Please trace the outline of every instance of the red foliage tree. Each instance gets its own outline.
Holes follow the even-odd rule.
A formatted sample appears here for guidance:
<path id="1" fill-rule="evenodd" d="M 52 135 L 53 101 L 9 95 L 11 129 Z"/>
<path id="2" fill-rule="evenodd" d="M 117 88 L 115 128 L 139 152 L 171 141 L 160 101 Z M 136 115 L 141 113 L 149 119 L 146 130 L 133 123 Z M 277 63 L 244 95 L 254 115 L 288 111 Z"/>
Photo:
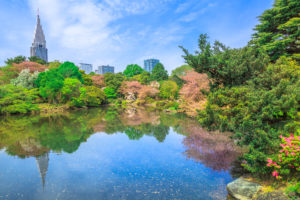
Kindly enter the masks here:
<path id="1" fill-rule="evenodd" d="M 102 75 L 93 75 L 91 78 L 94 86 L 98 87 L 99 88 L 105 87 L 105 85 L 104 76 Z"/>
<path id="2" fill-rule="evenodd" d="M 138 98 L 142 100 L 145 100 L 146 97 L 150 97 L 153 98 L 157 96 L 159 92 L 159 90 L 150 86 L 143 85 L 140 91 L 139 90 Z"/>
<path id="3" fill-rule="evenodd" d="M 30 69 L 28 70 L 32 73 L 36 71 L 41 72 L 42 72 L 49 68 L 48 67 L 44 65 L 42 65 L 38 63 L 29 61 L 24 61 L 26 62 L 23 62 L 19 64 L 13 63 L 12 65 L 15 70 L 19 72 L 20 72 L 24 69 Z"/>
<path id="4" fill-rule="evenodd" d="M 206 74 L 202 74 L 198 73 L 193 70 L 191 71 L 187 71 L 185 75 L 186 76 L 181 76 L 180 78 L 186 82 L 181 89 L 179 93 L 180 97 L 187 101 L 198 102 L 204 99 L 204 96 L 201 91 L 202 90 L 208 91 L 209 89 L 209 82 L 208 78 Z"/>

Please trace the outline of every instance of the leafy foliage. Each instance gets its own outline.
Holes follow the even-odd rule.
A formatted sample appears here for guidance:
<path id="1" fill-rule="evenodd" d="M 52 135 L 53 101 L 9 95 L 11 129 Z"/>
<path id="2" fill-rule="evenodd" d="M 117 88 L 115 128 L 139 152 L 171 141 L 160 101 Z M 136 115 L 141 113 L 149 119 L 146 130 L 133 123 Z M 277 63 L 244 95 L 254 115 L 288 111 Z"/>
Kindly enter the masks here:
<path id="1" fill-rule="evenodd" d="M 100 89 L 94 86 L 84 86 L 86 87 L 82 87 L 78 90 L 80 91 L 80 96 L 77 98 L 74 97 L 72 102 L 71 103 L 75 106 L 80 107 L 84 106 L 93 107 L 98 106 L 104 103 L 106 98 L 105 93 Z"/>
<path id="2" fill-rule="evenodd" d="M 235 133 L 235 137 L 241 145 L 248 145 L 250 149 L 249 153 L 244 155 L 244 167 L 254 173 L 266 173 L 270 170 L 266 167 L 267 156 L 273 153 L 279 146 L 278 133 L 293 132 L 300 128 L 300 125 L 298 121 L 300 116 L 297 112 L 299 112 L 300 98 L 300 67 L 295 61 L 286 58 L 282 58 L 275 64 L 270 64 L 264 72 L 251 80 L 249 80 L 247 84 L 239 86 L 221 88 L 209 94 L 207 108 L 199 113 L 199 120 L 201 124 L 213 129 L 217 129 L 231 131 Z"/>
<path id="3" fill-rule="evenodd" d="M 209 82 L 208 78 L 206 74 L 202 74 L 198 73 L 193 70 L 185 72 L 185 75 L 180 77 L 185 82 L 179 92 L 180 97 L 185 101 L 190 102 L 197 102 L 204 99 L 204 95 L 202 91 L 204 91 L 208 92 L 209 90 Z"/>
<path id="4" fill-rule="evenodd" d="M 154 81 L 158 81 L 167 80 L 168 78 L 168 74 L 167 69 L 166 71 L 163 65 L 164 64 L 159 63 L 157 64 L 156 64 L 151 73 L 150 78 L 152 81 L 156 80 Z"/>
<path id="5" fill-rule="evenodd" d="M 80 96 L 80 92 L 79 89 L 81 86 L 81 82 L 77 79 L 70 78 L 66 78 L 64 81 L 64 84 L 61 90 L 62 98 L 64 102 L 66 102 L 72 100 L 75 98 Z"/>
<path id="6" fill-rule="evenodd" d="M 176 82 L 169 80 L 168 81 L 164 81 L 161 86 L 160 89 L 160 96 L 164 98 L 173 99 L 177 97 L 178 90 L 178 86 L 177 86 Z"/>
<path id="7" fill-rule="evenodd" d="M 300 32 L 299 27 L 300 23 L 300 19 L 299 15 L 300 11 L 300 2 L 297 0 L 276 0 L 272 8 L 265 11 L 259 18 L 260 23 L 255 28 L 256 32 L 253 36 L 253 43 L 257 43 L 257 45 L 265 50 L 273 61 L 277 60 L 281 56 L 296 56 L 297 52 L 299 54 L 300 45 L 299 42 Z"/>
<path id="8" fill-rule="evenodd" d="M 100 88 L 105 87 L 104 76 L 102 75 L 94 75 L 90 78 L 92 79 L 92 84 L 95 86 Z"/>
<path id="9" fill-rule="evenodd" d="M 194 69 L 190 66 L 188 65 L 187 65 L 183 65 L 173 70 L 172 71 L 171 76 L 183 76 L 187 74 L 185 73 Z"/>
<path id="10" fill-rule="evenodd" d="M 81 74 L 84 84 L 84 85 L 91 86 L 93 83 L 92 79 L 90 75 L 85 74 L 85 71 L 83 70 L 79 70 L 79 71 Z"/>
<path id="11" fill-rule="evenodd" d="M 56 60 L 53 61 L 48 63 L 49 69 L 56 68 L 58 68 L 62 63 L 60 61 Z"/>
<path id="12" fill-rule="evenodd" d="M 38 100 L 38 93 L 37 89 L 33 89 L 29 90 L 25 88 L 21 87 L 16 87 L 12 85 L 3 85 L 5 86 L 0 86 L 0 113 L 5 114 L 11 114 L 22 113 L 22 114 L 33 111 L 37 111 L 38 109 L 37 105 L 33 103 Z"/>
<path id="13" fill-rule="evenodd" d="M 37 79 L 35 82 L 36 86 L 39 88 L 39 92 L 42 97 L 46 99 L 48 99 L 49 102 L 56 102 L 59 100 L 59 96 L 58 95 L 60 91 L 60 90 L 63 86 L 64 82 L 64 77 L 59 73 L 57 69 L 50 69 L 49 71 L 43 72 L 39 74 Z"/>
<path id="14" fill-rule="evenodd" d="M 124 71 L 123 74 L 127 77 L 132 77 L 136 75 L 140 74 L 144 71 L 139 65 L 135 64 L 130 64 L 132 65 L 128 65 Z"/>
<path id="15" fill-rule="evenodd" d="M 264 52 L 256 47 L 249 46 L 239 49 L 230 49 L 216 40 L 212 48 L 211 44 L 207 41 L 209 37 L 205 34 L 201 34 L 198 43 L 200 51 L 195 52 L 195 55 L 190 54 L 187 49 L 182 48 L 185 54 L 183 57 L 189 65 L 193 67 L 197 72 L 202 73 L 206 73 L 211 80 L 212 78 L 213 88 L 221 86 L 232 86 L 244 84 L 248 80 L 256 76 L 262 72 L 266 66 L 268 62 L 268 57 L 264 53 Z"/>
<path id="16" fill-rule="evenodd" d="M 38 76 L 39 72 L 34 72 L 32 75 L 29 71 L 29 69 L 26 69 L 22 70 L 17 78 L 11 80 L 11 84 L 15 86 L 20 86 L 29 89 L 31 89 L 35 87 L 35 84 L 34 84 Z"/>
<path id="17" fill-rule="evenodd" d="M 44 62 L 44 60 L 37 57 L 37 56 L 33 56 L 28 58 L 29 61 L 38 63 L 43 65 L 47 64 L 45 60 Z"/>
<path id="18" fill-rule="evenodd" d="M 106 96 L 108 99 L 112 99 L 116 98 L 117 94 L 116 90 L 112 89 L 114 88 L 107 87 L 105 89 L 104 87 L 104 92 Z"/>
<path id="19" fill-rule="evenodd" d="M 5 61 L 6 65 L 12 65 L 14 63 L 18 64 L 23 62 L 26 61 L 26 57 L 24 56 L 17 56 L 14 58 L 9 58 Z"/>
<path id="20" fill-rule="evenodd" d="M 73 78 L 77 79 L 82 83 L 84 82 L 81 74 L 79 71 L 79 68 L 75 66 L 75 64 L 71 62 L 64 62 L 63 64 L 58 67 L 57 72 L 61 74 L 64 78 Z"/>
<path id="21" fill-rule="evenodd" d="M 106 87 L 108 87 L 114 89 L 116 91 L 118 90 L 125 78 L 124 77 L 121 73 L 114 74 L 112 73 L 105 73 L 104 75 L 104 79 Z"/>
<path id="22" fill-rule="evenodd" d="M 144 85 L 149 84 L 151 79 L 150 78 L 150 73 L 146 71 L 141 72 L 143 73 L 133 76 L 132 79 L 133 81 L 137 81 Z"/>

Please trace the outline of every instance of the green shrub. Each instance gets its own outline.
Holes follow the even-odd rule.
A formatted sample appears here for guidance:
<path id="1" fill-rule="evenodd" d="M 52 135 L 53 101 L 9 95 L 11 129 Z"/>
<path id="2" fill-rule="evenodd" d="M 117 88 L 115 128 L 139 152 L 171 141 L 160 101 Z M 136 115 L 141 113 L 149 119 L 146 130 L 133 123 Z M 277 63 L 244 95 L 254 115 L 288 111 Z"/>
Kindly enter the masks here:
<path id="1" fill-rule="evenodd" d="M 178 86 L 175 81 L 167 80 L 169 81 L 164 81 L 161 86 L 160 88 L 160 92 L 159 94 L 162 98 L 173 99 L 177 97 L 178 90 Z"/>
<path id="2" fill-rule="evenodd" d="M 209 94 L 208 99 L 207 106 L 205 110 L 199 112 L 199 120 L 202 125 L 212 129 L 219 129 L 223 131 L 230 131 L 234 132 L 234 137 L 240 145 L 248 145 L 250 151 L 243 156 L 244 162 L 243 166 L 248 170 L 254 173 L 260 173 L 265 174 L 271 171 L 266 165 L 267 158 L 279 149 L 280 140 L 278 136 L 281 134 L 285 136 L 290 132 L 296 132 L 300 127 L 299 119 L 300 97 L 300 67 L 295 61 L 286 58 L 282 58 L 275 64 L 270 64 L 264 72 L 249 81 L 245 85 L 232 87 L 226 87 L 215 90 Z"/>
<path id="3" fill-rule="evenodd" d="M 82 87 L 78 90 L 80 91 L 80 96 L 78 97 L 74 97 L 72 98 L 71 105 L 78 107 L 88 106 L 89 107 L 96 107 L 104 103 L 106 99 L 105 93 L 100 89 L 94 86 L 84 86 L 86 87 Z"/>
<path id="4" fill-rule="evenodd" d="M 22 114 L 34 111 L 39 111 L 38 107 L 34 103 L 39 99 L 38 95 L 38 91 L 37 89 L 33 89 L 29 90 L 25 88 L 21 87 L 17 87 L 12 85 L 3 85 L 5 86 L 0 86 L 0 113 L 5 114 L 11 114 L 22 113 Z"/>
<path id="5" fill-rule="evenodd" d="M 57 102 L 60 100 L 60 96 L 59 93 L 64 84 L 64 77 L 59 73 L 58 73 L 57 69 L 50 69 L 50 70 L 43 72 L 41 72 L 38 76 L 37 81 L 36 79 L 35 84 L 39 89 L 39 93 L 43 98 L 48 100 L 48 102 L 53 102 L 51 103 Z"/>
<path id="6" fill-rule="evenodd" d="M 116 98 L 117 94 L 115 90 L 113 88 L 107 87 L 104 89 L 104 92 L 106 96 L 108 99 L 112 99 Z"/>

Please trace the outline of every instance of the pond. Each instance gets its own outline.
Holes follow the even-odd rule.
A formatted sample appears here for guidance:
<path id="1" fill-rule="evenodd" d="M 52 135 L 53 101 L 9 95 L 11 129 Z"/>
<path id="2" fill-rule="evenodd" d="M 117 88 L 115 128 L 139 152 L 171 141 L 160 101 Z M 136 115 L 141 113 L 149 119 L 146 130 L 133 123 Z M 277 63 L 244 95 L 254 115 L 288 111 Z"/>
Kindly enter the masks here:
<path id="1" fill-rule="evenodd" d="M 127 199 L 131 200 L 138 199 L 202 199 L 227 199 L 226 184 L 234 179 L 231 174 L 232 164 L 239 156 L 239 152 L 227 135 L 215 133 L 209 133 L 199 126 L 197 121 L 180 114 L 169 114 L 141 109 L 137 110 L 131 109 L 121 112 L 113 109 L 98 108 L 64 113 L 54 115 L 8 116 L 0 118 L 0 199 L 26 199 L 30 200 L 57 199 L 69 200 L 80 199 Z"/>

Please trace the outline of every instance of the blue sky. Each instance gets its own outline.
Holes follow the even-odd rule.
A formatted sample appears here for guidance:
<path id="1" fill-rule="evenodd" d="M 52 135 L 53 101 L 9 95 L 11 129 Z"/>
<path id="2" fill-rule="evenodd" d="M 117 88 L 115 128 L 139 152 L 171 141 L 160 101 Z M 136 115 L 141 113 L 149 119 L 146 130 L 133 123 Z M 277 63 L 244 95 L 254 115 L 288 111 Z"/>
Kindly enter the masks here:
<path id="1" fill-rule="evenodd" d="M 143 60 L 149 58 L 159 58 L 169 71 L 183 64 L 182 52 L 177 45 L 181 45 L 192 51 L 196 50 L 198 38 L 201 33 L 208 33 L 211 40 L 218 40 L 231 47 L 236 48 L 246 45 L 250 39 L 254 27 L 258 22 L 257 16 L 261 15 L 264 10 L 272 7 L 273 0 L 162 0 L 32 0 L 0 0 L 0 65 L 4 65 L 4 61 L 8 58 L 20 55 L 29 56 L 29 48 L 32 42 L 36 19 L 37 8 L 39 8 L 41 20 L 47 42 L 49 60 L 72 61 L 76 64 L 80 62 L 91 63 L 95 66 L 109 64 L 115 66 L 117 71 L 123 71 L 128 64 L 136 63 L 143 66 Z"/>

